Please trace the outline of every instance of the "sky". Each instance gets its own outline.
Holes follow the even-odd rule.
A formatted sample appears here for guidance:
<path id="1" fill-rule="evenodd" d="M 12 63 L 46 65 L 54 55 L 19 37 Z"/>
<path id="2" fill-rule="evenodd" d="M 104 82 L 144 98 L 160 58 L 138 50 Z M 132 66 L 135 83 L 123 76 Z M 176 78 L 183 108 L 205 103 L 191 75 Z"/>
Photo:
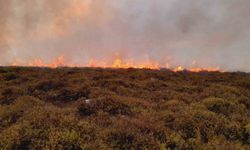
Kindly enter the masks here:
<path id="1" fill-rule="evenodd" d="M 167 63 L 188 67 L 196 62 L 197 67 L 204 67 L 215 66 L 230 71 L 250 71 L 250 0 L 131 0 L 21 0 L 0 0 L 0 65 L 9 65 L 16 61 L 27 62 L 39 58 L 46 62 L 50 62 L 57 57 L 63 55 L 68 62 L 79 64 L 86 64 L 90 59 L 103 60 L 109 60 L 118 56 L 124 59 L 140 62 L 151 60 L 157 62 L 163 66 Z"/>

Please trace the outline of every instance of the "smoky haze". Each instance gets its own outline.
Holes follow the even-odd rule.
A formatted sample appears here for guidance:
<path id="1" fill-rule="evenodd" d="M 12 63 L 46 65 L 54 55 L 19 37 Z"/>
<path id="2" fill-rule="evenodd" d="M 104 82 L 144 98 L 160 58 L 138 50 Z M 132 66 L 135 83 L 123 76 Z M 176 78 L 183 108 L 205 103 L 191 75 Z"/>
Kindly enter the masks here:
<path id="1" fill-rule="evenodd" d="M 198 67 L 217 66 L 225 70 L 234 71 L 250 71 L 250 20 L 249 16 L 250 12 L 250 0 L 141 0 L 22 0 L 0 0 L 0 65 L 9 65 L 15 60 L 27 62 L 33 59 L 40 58 L 46 62 L 50 62 L 58 56 L 64 55 L 69 63 L 86 64 L 92 58 L 99 60 L 108 60 L 117 55 L 126 59 L 137 61 L 153 60 L 159 62 L 162 66 L 167 62 L 173 65 L 181 65 L 187 68 L 195 59 Z"/>

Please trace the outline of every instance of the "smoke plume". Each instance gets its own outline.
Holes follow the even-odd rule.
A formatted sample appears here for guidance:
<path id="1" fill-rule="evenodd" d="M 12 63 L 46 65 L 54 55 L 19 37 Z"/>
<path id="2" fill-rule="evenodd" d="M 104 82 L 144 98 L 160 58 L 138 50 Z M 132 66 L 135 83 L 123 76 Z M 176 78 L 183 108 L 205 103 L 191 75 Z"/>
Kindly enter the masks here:
<path id="1" fill-rule="evenodd" d="M 196 62 L 197 67 L 218 66 L 224 70 L 235 71 L 250 71 L 250 21 L 249 17 L 250 11 L 250 0 L 244 0 L 155 0 L 21 0 L 0 0 L 0 65 L 9 65 L 14 61 L 20 61 L 27 62 L 30 60 L 38 58 L 50 63 L 57 56 L 64 55 L 69 63 L 86 64 L 90 59 L 103 60 L 110 60 L 117 55 L 126 59 L 141 62 L 148 60 L 153 60 L 163 65 L 167 62 L 173 65 L 181 65 L 185 67 L 192 65 Z"/>

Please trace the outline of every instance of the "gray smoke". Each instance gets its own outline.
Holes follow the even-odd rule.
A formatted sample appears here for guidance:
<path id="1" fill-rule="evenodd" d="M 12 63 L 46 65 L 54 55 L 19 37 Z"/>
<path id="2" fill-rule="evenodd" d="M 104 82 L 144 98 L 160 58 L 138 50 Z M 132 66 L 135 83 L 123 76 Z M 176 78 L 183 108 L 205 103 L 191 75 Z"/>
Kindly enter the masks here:
<path id="1" fill-rule="evenodd" d="M 90 58 L 104 60 L 108 60 L 116 55 L 120 55 L 126 59 L 142 62 L 146 60 L 151 60 L 156 61 L 163 65 L 167 62 L 173 65 L 182 65 L 186 67 L 192 66 L 192 61 L 196 60 L 198 67 L 218 66 L 225 70 L 234 71 L 250 71 L 250 20 L 248 15 L 250 14 L 250 0 L 141 0 L 21 0 L 0 0 L 0 65 L 7 65 L 16 60 L 27 62 L 36 58 L 40 58 L 50 63 L 55 57 L 63 54 L 70 63 L 86 64 Z"/>

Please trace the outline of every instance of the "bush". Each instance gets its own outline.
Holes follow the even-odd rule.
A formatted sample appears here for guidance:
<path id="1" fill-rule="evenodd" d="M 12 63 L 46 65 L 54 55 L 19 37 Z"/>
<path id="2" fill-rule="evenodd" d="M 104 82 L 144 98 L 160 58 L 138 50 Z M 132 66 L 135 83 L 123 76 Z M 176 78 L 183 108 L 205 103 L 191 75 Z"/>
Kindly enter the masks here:
<path id="1" fill-rule="evenodd" d="M 248 124 L 244 127 L 243 138 L 243 143 L 246 144 L 250 144 L 250 124 Z"/>
<path id="2" fill-rule="evenodd" d="M 2 97 L 0 101 L 0 104 L 10 104 L 14 101 L 19 97 L 25 94 L 24 88 L 23 90 L 22 88 L 15 86 L 12 86 L 8 87 L 4 89 L 3 89 L 1 93 Z"/>
<path id="3" fill-rule="evenodd" d="M 133 149 L 135 146 L 133 144 L 135 140 L 135 136 L 131 134 L 126 131 L 118 131 L 114 132 L 111 132 L 108 138 L 109 144 L 115 149 L 125 150 L 129 149 Z"/>
<path id="4" fill-rule="evenodd" d="M 72 131 L 68 130 L 58 131 L 53 131 L 53 129 L 49 135 L 50 142 L 52 150 L 53 149 L 59 149 L 76 150 L 80 150 L 85 147 L 81 147 L 81 143 L 80 136 L 78 132 L 73 130 Z"/>
<path id="5" fill-rule="evenodd" d="M 89 98 L 89 93 L 90 93 L 88 89 L 80 89 L 68 88 L 66 87 L 57 91 L 53 91 L 51 95 L 48 95 L 47 99 L 52 100 L 58 102 L 69 102 L 76 101 L 80 99 L 84 99 L 85 100 Z"/>
<path id="6" fill-rule="evenodd" d="M 42 105 L 42 102 L 36 98 L 27 96 L 22 96 L 24 97 L 19 97 L 15 102 L 14 104 L 7 106 L 0 106 L 0 120 L 1 120 L 0 124 L 0 128 L 2 128 L 10 126 L 12 124 L 16 123 L 20 118 L 24 116 L 24 114 L 28 112 L 33 109 L 35 109 L 37 105 Z"/>
<path id="7" fill-rule="evenodd" d="M 4 78 L 6 81 L 9 81 L 17 79 L 19 77 L 14 73 L 9 73 L 5 75 Z"/>
<path id="8" fill-rule="evenodd" d="M 219 98 L 208 98 L 203 101 L 203 102 L 207 108 L 209 110 L 216 113 L 222 114 L 226 116 L 230 116 L 233 113 L 240 112 L 244 110 L 244 107 L 241 105 L 237 103 L 232 101 L 226 100 Z"/>
<path id="9" fill-rule="evenodd" d="M 245 105 L 246 108 L 249 109 L 250 109 L 250 99 L 248 98 L 241 98 L 239 101 L 239 103 Z"/>
<path id="10" fill-rule="evenodd" d="M 51 90 L 55 90 L 61 88 L 63 88 L 65 86 L 63 82 L 62 81 L 46 80 L 44 81 L 42 81 L 38 82 L 36 86 L 35 85 L 35 90 L 39 90 L 47 92 L 47 91 Z"/>
<path id="11" fill-rule="evenodd" d="M 131 114 L 131 110 L 129 106 L 120 100 L 119 97 L 105 97 L 101 98 L 95 99 L 90 99 L 89 102 L 84 103 L 83 105 L 79 107 L 79 111 L 81 115 L 86 116 L 88 116 L 96 113 L 100 111 L 102 111 L 110 114 L 111 115 L 129 115 Z"/>
<path id="12" fill-rule="evenodd" d="M 0 68 L 0 149 L 163 149 L 250 149 L 250 130 L 249 126 L 250 110 L 250 92 L 248 86 L 250 79 L 250 74 L 244 73 L 231 73 L 209 72 L 195 73 L 186 71 L 176 73 L 169 70 L 129 69 L 74 68 L 59 68 L 55 69 L 45 68 Z"/>

